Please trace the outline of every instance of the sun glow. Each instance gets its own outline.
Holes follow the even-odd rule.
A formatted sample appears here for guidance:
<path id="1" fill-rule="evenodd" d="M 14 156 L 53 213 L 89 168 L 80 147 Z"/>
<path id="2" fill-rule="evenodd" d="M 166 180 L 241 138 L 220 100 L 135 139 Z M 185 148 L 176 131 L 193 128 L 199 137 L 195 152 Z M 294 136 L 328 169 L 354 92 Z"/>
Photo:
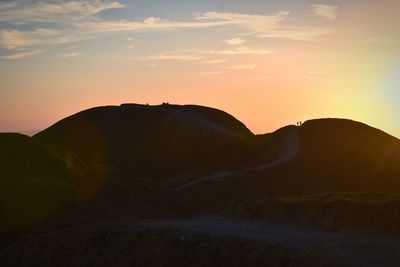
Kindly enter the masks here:
<path id="1" fill-rule="evenodd" d="M 242 5 L 224 4 L 222 10 L 219 1 L 199 3 L 192 1 L 178 8 L 174 3 L 167 6 L 170 13 L 163 10 L 165 2 L 143 3 L 135 6 L 128 2 L 88 1 L 83 9 L 77 2 L 43 4 L 35 1 L 20 1 L 16 3 L 0 4 L 1 27 L 0 32 L 0 131 L 40 130 L 68 115 L 93 106 L 131 102 L 158 104 L 164 102 L 183 104 L 192 103 L 211 106 L 225 110 L 244 122 L 255 133 L 270 132 L 284 125 L 319 117 L 342 117 L 362 121 L 400 137 L 400 129 L 397 119 L 399 115 L 399 28 L 393 26 L 397 19 L 400 2 L 388 1 L 366 1 L 362 3 L 334 1 L 328 5 L 318 3 L 306 4 L 297 2 L 275 4 L 252 1 Z"/>

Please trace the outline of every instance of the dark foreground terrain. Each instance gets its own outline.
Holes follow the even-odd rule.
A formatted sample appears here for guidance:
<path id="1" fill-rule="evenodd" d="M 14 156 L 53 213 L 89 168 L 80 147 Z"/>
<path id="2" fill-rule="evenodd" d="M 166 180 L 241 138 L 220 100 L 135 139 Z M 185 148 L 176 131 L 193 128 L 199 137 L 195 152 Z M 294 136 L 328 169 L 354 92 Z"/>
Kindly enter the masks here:
<path id="1" fill-rule="evenodd" d="M 123 105 L 93 108 L 68 117 L 32 137 L 11 133 L 0 133 L 0 266 L 231 266 L 400 266 L 400 140 L 362 123 L 339 119 L 324 119 L 308 121 L 301 126 L 286 126 L 271 134 L 254 135 L 242 123 L 223 111 L 194 105 L 181 106 L 164 104 L 159 106 L 127 104 Z"/>

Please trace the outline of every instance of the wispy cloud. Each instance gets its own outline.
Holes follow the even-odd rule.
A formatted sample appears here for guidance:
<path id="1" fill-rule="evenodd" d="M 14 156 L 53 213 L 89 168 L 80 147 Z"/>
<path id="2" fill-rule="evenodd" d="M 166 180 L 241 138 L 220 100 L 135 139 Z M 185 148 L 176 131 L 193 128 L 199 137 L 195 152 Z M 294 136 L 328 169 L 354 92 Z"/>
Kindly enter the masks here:
<path id="1" fill-rule="evenodd" d="M 145 66 L 150 68 L 157 67 L 160 65 L 153 63 L 149 63 L 151 64 L 146 64 Z"/>
<path id="2" fill-rule="evenodd" d="M 236 47 L 233 49 L 209 50 L 193 50 L 188 53 L 181 52 L 181 53 L 176 52 L 174 53 L 164 53 L 146 56 L 146 57 L 137 58 L 134 60 L 145 61 L 163 61 L 167 60 L 186 61 L 200 61 L 199 64 L 217 64 L 222 63 L 228 61 L 227 59 L 208 59 L 213 55 L 235 56 L 250 55 L 267 55 L 275 52 L 274 51 L 258 48 L 252 48 L 245 46 L 240 47 Z M 247 66 L 240 65 L 243 67 L 250 67 L 253 65 L 245 65 Z M 238 70 L 238 68 L 241 66 L 236 66 Z"/>
<path id="3" fill-rule="evenodd" d="M 1 13 L 0 21 L 15 22 L 19 23 L 24 22 L 42 22 L 71 23 L 75 23 L 82 19 L 90 17 L 103 11 L 109 9 L 122 8 L 125 6 L 117 2 L 106 2 L 99 0 L 85 0 L 83 1 L 68 1 L 64 2 L 60 1 L 50 2 L 36 2 L 28 3 L 20 1 L 8 5 L 4 4 L 2 9 L 0 5 L 0 10 L 5 11 Z"/>
<path id="4" fill-rule="evenodd" d="M 272 15 L 255 15 L 235 13 L 225 12 L 208 12 L 197 16 L 198 20 L 226 21 L 233 25 L 236 25 L 250 30 L 256 32 L 261 32 L 270 30 L 278 27 L 280 23 L 286 20 L 289 14 L 286 10 Z"/>
<path id="5" fill-rule="evenodd" d="M 280 30 L 272 31 L 266 33 L 262 33 L 258 35 L 257 36 L 261 38 L 279 38 L 292 40 L 297 41 L 311 41 L 315 40 L 320 37 L 328 35 L 333 32 L 333 29 L 321 27 L 311 27 L 307 26 L 299 27 L 294 26 L 284 30 Z"/>
<path id="6" fill-rule="evenodd" d="M 5 29 L 0 31 L 0 47 L 8 49 L 13 49 L 17 50 L 34 46 L 63 44 L 68 43 L 75 39 L 77 37 L 70 36 L 63 34 L 57 30 L 51 29 L 44 29 L 40 28 L 33 30 L 29 31 L 11 30 Z"/>
<path id="7" fill-rule="evenodd" d="M 275 52 L 267 49 L 259 48 L 253 48 L 245 46 L 240 47 L 236 47 L 232 49 L 210 50 L 191 50 L 190 53 L 181 52 L 169 53 L 162 53 L 139 58 L 136 58 L 136 60 L 143 61 L 161 61 L 166 60 L 189 61 L 197 61 L 202 60 L 198 63 L 205 64 L 217 64 L 222 63 L 228 61 L 227 59 L 208 59 L 213 55 L 235 56 L 248 55 L 267 55 Z"/>
<path id="8" fill-rule="evenodd" d="M 273 53 L 274 53 L 274 51 L 266 49 L 260 48 L 251 48 L 247 46 L 241 46 L 233 49 L 215 50 L 203 51 L 202 53 L 214 54 L 221 55 L 267 55 Z"/>
<path id="9" fill-rule="evenodd" d="M 174 54 L 170 53 L 172 54 L 163 54 L 151 55 L 147 57 L 137 59 L 143 61 L 158 61 L 169 60 L 188 61 L 196 61 L 204 58 L 205 57 L 200 55 L 194 54 Z"/>
<path id="10" fill-rule="evenodd" d="M 290 22 L 290 12 L 286 11 L 282 11 L 275 14 L 267 15 L 261 15 L 220 12 L 208 12 L 197 16 L 197 20 L 202 20 L 218 22 L 226 22 L 231 25 L 248 30 L 250 34 L 266 38 L 277 38 L 302 41 L 310 41 L 328 34 L 333 30 L 330 29 L 316 26 L 316 27 L 297 25 L 292 25 Z"/>
<path id="11" fill-rule="evenodd" d="M 230 45 L 238 45 L 242 44 L 246 42 L 247 41 L 242 38 L 238 37 L 236 38 L 234 38 L 225 40 L 225 44 L 226 43 Z"/>
<path id="12" fill-rule="evenodd" d="M 262 37 L 309 41 L 328 34 L 333 31 L 329 28 L 293 25 L 289 24 L 290 19 L 288 11 L 282 11 L 275 14 L 269 15 L 254 15 L 235 13 L 229 13 L 209 12 L 202 14 L 197 14 L 194 21 L 173 21 L 164 19 L 157 17 L 151 17 L 147 18 L 142 21 L 87 21 L 82 27 L 91 32 L 111 32 L 134 31 L 170 30 L 189 29 L 203 29 L 207 28 L 229 26 L 241 28 L 250 31 L 246 34 L 250 34 Z M 240 37 L 226 40 L 227 43 L 233 45 L 240 45 L 246 41 Z"/>
<path id="13" fill-rule="evenodd" d="M 224 21 L 216 22 L 195 22 L 173 21 L 154 17 L 150 17 L 140 21 L 89 21 L 80 27 L 83 29 L 93 33 L 120 32 L 129 32 L 136 31 L 140 32 L 151 31 L 171 30 L 188 29 L 201 29 L 213 27 L 229 25 L 229 23 Z"/>
<path id="14" fill-rule="evenodd" d="M 41 28 L 30 31 L 8 30 L 0 30 L 0 46 L 4 47 L 8 49 L 15 49 L 27 47 L 40 44 L 55 44 L 65 42 L 66 38 L 60 36 L 59 32 L 53 29 L 44 29 Z"/>
<path id="15" fill-rule="evenodd" d="M 283 11 L 272 14 L 265 14 L 261 15 L 224 12 L 210 12 L 195 14 L 192 20 L 178 21 L 151 16 L 141 20 L 114 20 L 101 17 L 97 15 L 105 10 L 125 8 L 125 4 L 116 1 L 86 0 L 84 1 L 64 1 L 45 2 L 21 1 L 0 3 L 0 23 L 8 24 L 27 24 L 32 26 L 42 24 L 41 28 L 34 28 L 30 30 L 22 30 L 11 27 L 3 27 L 0 31 L 0 46 L 10 50 L 43 48 L 44 45 L 58 45 L 91 38 L 95 38 L 100 34 L 120 32 L 135 32 L 206 29 L 213 27 L 233 27 L 246 30 L 248 34 L 266 38 L 278 38 L 294 40 L 311 40 L 330 33 L 330 29 L 319 27 L 292 25 L 289 11 Z M 249 54 L 267 54 L 272 52 L 261 49 L 252 50 L 245 46 L 241 46 L 245 41 L 242 37 L 225 40 L 228 45 L 239 46 L 239 48 L 219 51 L 209 51 L 210 54 L 232 55 Z M 331 13 L 327 13 L 327 5 L 313 5 L 319 13 L 332 17 L 335 12 L 334 6 L 330 6 Z M 174 57 L 178 60 L 196 60 L 189 57 Z M 160 59 L 169 59 L 160 57 Z"/>
<path id="16" fill-rule="evenodd" d="M 15 60 L 19 59 L 28 58 L 33 56 L 44 52 L 44 50 L 32 50 L 30 51 L 23 51 L 19 52 L 9 55 L 2 57 L 3 59 L 10 60 Z"/>
<path id="17" fill-rule="evenodd" d="M 323 17 L 327 19 L 332 20 L 336 18 L 337 16 L 338 6 L 321 4 L 317 4 L 315 5 L 311 5 L 311 7 L 316 15 Z"/>
<path id="18" fill-rule="evenodd" d="M 69 53 L 61 54 L 60 57 L 63 58 L 70 58 L 77 57 L 79 54 L 75 52 L 71 52 Z"/>
<path id="19" fill-rule="evenodd" d="M 35 2 L 19 1 L 0 4 L 0 23 L 9 24 L 23 24 L 35 26 L 38 23 L 45 23 L 46 28 L 41 27 L 30 30 L 18 30 L 12 27 L 8 28 L 3 27 L 0 31 L 0 46 L 7 49 L 18 49 L 36 46 L 47 45 L 54 45 L 72 42 L 78 40 L 90 38 L 90 32 L 84 29 L 86 24 L 90 22 L 101 21 L 95 15 L 105 10 L 124 7 L 125 6 L 117 2 L 105 2 L 101 0 L 88 0 L 84 1 L 61 1 L 47 2 L 39 1 Z"/>
<path id="20" fill-rule="evenodd" d="M 15 2 L 8 2 L 0 3 L 0 10 L 9 9 L 15 7 L 17 4 L 17 2 L 13 1 Z"/>

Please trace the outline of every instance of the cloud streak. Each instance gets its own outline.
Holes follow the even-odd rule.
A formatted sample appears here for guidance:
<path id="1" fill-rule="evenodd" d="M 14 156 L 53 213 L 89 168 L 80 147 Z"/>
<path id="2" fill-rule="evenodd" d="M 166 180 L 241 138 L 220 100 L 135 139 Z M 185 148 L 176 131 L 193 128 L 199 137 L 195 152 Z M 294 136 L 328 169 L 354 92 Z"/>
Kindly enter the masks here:
<path id="1" fill-rule="evenodd" d="M 105 10 L 118 8 L 122 8 L 125 6 L 117 2 L 106 2 L 99 0 L 93 0 L 91 1 L 88 0 L 84 1 L 48 2 L 42 2 L 40 1 L 35 3 L 25 4 L 21 1 L 17 3 L 10 4 L 4 3 L 0 8 L 1 12 L 0 21 L 5 22 L 13 22 L 17 23 L 32 22 L 47 22 L 64 23 L 68 24 L 72 23 L 76 23 L 85 18 L 89 18 Z"/>
<path id="2" fill-rule="evenodd" d="M 338 6 L 321 4 L 316 4 L 318 5 L 311 5 L 311 7 L 316 15 L 331 20 L 335 19 L 337 16 Z"/>
<path id="3" fill-rule="evenodd" d="M 238 45 L 242 44 L 246 42 L 247 41 L 242 38 L 238 37 L 237 38 L 233 38 L 231 39 L 225 40 L 225 44 L 226 43 L 230 45 Z"/>
<path id="4" fill-rule="evenodd" d="M 230 24 L 224 21 L 216 22 L 187 22 L 173 21 L 154 17 L 150 17 L 140 21 L 93 21 L 87 22 L 83 25 L 81 25 L 81 29 L 94 33 L 119 32 L 131 32 L 138 31 L 136 32 L 157 31 L 173 30 L 186 29 L 201 29 L 220 26 L 225 26 Z"/>
<path id="5" fill-rule="evenodd" d="M 253 48 L 246 46 L 242 46 L 231 49 L 209 50 L 193 50 L 188 53 L 164 53 L 152 55 L 145 57 L 140 58 L 136 58 L 136 60 L 141 61 L 163 61 L 167 60 L 186 61 L 200 61 L 199 64 L 217 64 L 222 63 L 228 61 L 227 59 L 210 59 L 210 56 L 217 55 L 230 56 L 257 55 L 261 56 L 264 55 L 268 55 L 274 53 L 274 51 L 266 49 L 258 48 Z"/>
<path id="6" fill-rule="evenodd" d="M 271 14 L 246 14 L 214 11 L 195 14 L 191 20 L 178 21 L 151 16 L 141 20 L 109 20 L 97 15 L 105 10 L 126 8 L 126 6 L 117 1 L 85 0 L 86 1 L 32 2 L 26 2 L 22 1 L 5 3 L 0 3 L 0 22 L 9 25 L 17 24 L 22 25 L 27 24 L 31 27 L 19 29 L 9 26 L 3 27 L 0 31 L 0 47 L 7 50 L 36 49 L 42 49 L 46 46 L 51 46 L 69 43 L 81 40 L 95 38 L 102 34 L 121 32 L 139 32 L 205 29 L 216 27 L 229 27 L 246 31 L 248 35 L 253 35 L 260 38 L 275 38 L 292 40 L 311 41 L 330 33 L 332 29 L 318 27 L 295 25 L 291 24 L 290 12 L 282 11 Z M 242 45 L 247 41 L 240 37 L 225 40 L 225 43 L 235 48 L 223 50 L 207 51 L 201 53 L 220 55 L 265 55 L 274 52 L 266 49 L 254 49 Z M 335 17 L 337 7 L 324 5 L 312 5 L 316 13 L 329 18 Z M 159 55 L 147 60 L 184 60 L 189 61 L 201 59 L 198 56 L 193 58 L 185 55 Z M 35 25 L 42 25 L 36 29 Z"/>
<path id="7" fill-rule="evenodd" d="M 212 54 L 221 55 L 266 55 L 274 53 L 274 52 L 275 51 L 261 48 L 253 48 L 246 46 L 242 46 L 232 49 L 218 50 L 200 51 L 200 53 Z"/>
<path id="8" fill-rule="evenodd" d="M 58 44 L 68 42 L 68 38 L 62 37 L 58 31 L 53 29 L 46 29 L 40 28 L 32 31 L 7 30 L 0 30 L 0 45 L 5 48 L 10 49 L 16 49 L 23 48 L 36 45 L 51 44 Z"/>
<path id="9" fill-rule="evenodd" d="M 256 15 L 222 12 L 208 12 L 201 15 L 198 15 L 196 19 L 217 22 L 224 22 L 230 25 L 238 27 L 247 30 L 249 35 L 255 35 L 264 38 L 276 38 L 300 41 L 311 41 L 330 33 L 331 29 L 320 27 L 303 26 L 290 24 L 290 12 L 286 11 L 282 11 L 275 14 L 269 15 Z M 238 41 L 237 39 L 232 42 Z"/>
<path id="10" fill-rule="evenodd" d="M 70 52 L 72 53 L 61 54 L 60 57 L 63 58 L 70 58 L 77 57 L 79 54 L 75 52 Z"/>
<path id="11" fill-rule="evenodd" d="M 204 58 L 205 57 L 200 55 L 194 54 L 174 54 L 170 53 L 172 54 L 163 54 L 151 55 L 147 57 L 141 58 L 140 58 L 137 60 L 144 61 L 163 61 L 167 60 L 186 61 L 196 61 Z"/>
<path id="12" fill-rule="evenodd" d="M 205 64 L 210 65 L 223 63 L 229 60 L 225 59 L 214 59 L 212 60 L 205 60 L 201 62 L 201 64 Z"/>
<path id="13" fill-rule="evenodd" d="M 30 51 L 25 51 L 19 52 L 9 55 L 2 57 L 3 59 L 10 60 L 14 60 L 28 58 L 38 54 L 40 54 L 44 52 L 44 50 L 32 50 Z"/>

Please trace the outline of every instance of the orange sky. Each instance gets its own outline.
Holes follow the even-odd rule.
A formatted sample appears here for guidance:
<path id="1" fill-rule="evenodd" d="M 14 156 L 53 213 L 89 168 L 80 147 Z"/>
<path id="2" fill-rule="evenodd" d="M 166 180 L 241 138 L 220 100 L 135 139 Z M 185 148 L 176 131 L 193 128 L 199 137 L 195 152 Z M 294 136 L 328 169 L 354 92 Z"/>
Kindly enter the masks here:
<path id="1" fill-rule="evenodd" d="M 241 120 L 255 133 L 269 132 L 285 125 L 320 117 L 342 117 L 361 121 L 400 137 L 400 125 L 397 120 L 400 113 L 400 34 L 398 14 L 400 1 L 280 1 L 276 4 L 269 1 L 187 1 L 183 4 L 178 1 L 88 1 L 37 2 L 33 1 L 0 1 L 0 131 L 41 130 L 64 117 L 93 106 L 131 102 L 157 104 L 164 102 L 183 104 L 199 104 L 223 109 Z"/>

